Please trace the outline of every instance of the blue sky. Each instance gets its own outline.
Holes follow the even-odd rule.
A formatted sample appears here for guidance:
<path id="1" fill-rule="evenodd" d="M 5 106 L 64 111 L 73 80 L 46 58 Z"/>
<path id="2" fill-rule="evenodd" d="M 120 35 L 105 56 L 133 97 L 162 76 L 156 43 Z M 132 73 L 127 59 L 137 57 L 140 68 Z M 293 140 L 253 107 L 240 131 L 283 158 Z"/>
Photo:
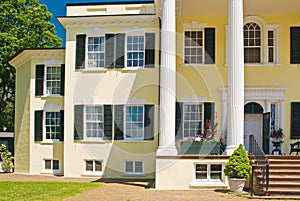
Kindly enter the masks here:
<path id="1" fill-rule="evenodd" d="M 59 16 L 65 16 L 66 12 L 66 4 L 73 3 L 88 3 L 97 2 L 101 3 L 124 2 L 131 2 L 138 1 L 136 2 L 144 1 L 146 0 L 40 0 L 39 2 L 42 4 L 46 4 L 48 8 L 48 12 L 49 10 L 53 15 L 52 19 L 49 21 L 51 22 L 55 25 L 57 34 L 59 37 L 65 40 L 65 31 L 64 29 L 57 20 L 56 17 Z M 64 40 L 63 47 L 64 45 L 65 47 L 65 42 Z"/>

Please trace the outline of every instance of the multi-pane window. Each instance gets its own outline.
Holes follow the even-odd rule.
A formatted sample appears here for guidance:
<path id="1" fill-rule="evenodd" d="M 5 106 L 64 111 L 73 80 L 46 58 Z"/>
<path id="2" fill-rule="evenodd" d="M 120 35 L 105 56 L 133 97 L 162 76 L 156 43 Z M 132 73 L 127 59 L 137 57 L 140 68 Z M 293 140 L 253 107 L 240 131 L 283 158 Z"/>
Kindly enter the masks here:
<path id="1" fill-rule="evenodd" d="M 244 62 L 247 63 L 260 63 L 261 61 L 261 29 L 259 25 L 253 22 L 250 22 L 245 25 L 244 26 Z"/>
<path id="2" fill-rule="evenodd" d="M 105 38 L 103 37 L 88 37 L 88 46 L 87 44 L 88 50 L 87 52 L 88 56 L 88 65 L 87 63 L 88 68 L 96 68 L 105 67 Z"/>
<path id="3" fill-rule="evenodd" d="M 143 139 L 144 137 L 144 106 L 128 106 L 127 105 L 126 110 L 125 133 L 125 138 L 128 139 Z"/>
<path id="4" fill-rule="evenodd" d="M 85 137 L 88 139 L 102 138 L 103 137 L 104 119 L 104 115 L 103 106 L 86 106 L 85 109 Z"/>
<path id="5" fill-rule="evenodd" d="M 85 160 L 85 171 L 88 172 L 102 172 L 103 168 L 102 167 L 102 161 L 96 160 Z"/>
<path id="6" fill-rule="evenodd" d="M 124 168 L 124 173 L 135 174 L 142 174 L 144 171 L 144 167 L 143 167 L 144 165 L 143 161 L 125 161 Z"/>
<path id="7" fill-rule="evenodd" d="M 59 160 L 44 160 L 44 169 L 47 170 L 59 170 Z"/>
<path id="8" fill-rule="evenodd" d="M 61 92 L 61 67 L 59 66 L 49 66 L 47 67 L 46 68 L 46 94 L 51 95 L 56 94 L 60 94 Z"/>
<path id="9" fill-rule="evenodd" d="M 203 63 L 204 59 L 203 52 L 203 31 L 185 31 L 184 50 L 184 57 L 185 63 L 198 64 L 199 64 Z"/>
<path id="10" fill-rule="evenodd" d="M 45 115 L 45 120 L 46 138 L 48 140 L 55 140 L 60 139 L 61 131 L 61 125 L 60 127 L 61 121 L 60 123 L 61 117 L 61 113 L 59 112 L 46 112 Z"/>
<path id="11" fill-rule="evenodd" d="M 191 137 L 195 137 L 195 135 L 200 134 L 202 133 L 203 123 L 203 105 L 201 104 L 184 104 L 184 137 L 186 138 Z"/>
<path id="12" fill-rule="evenodd" d="M 274 48 L 275 44 L 274 32 L 273 30 L 269 30 L 268 33 L 268 61 L 269 63 L 273 63 L 274 62 L 275 50 L 275 46 Z"/>
<path id="13" fill-rule="evenodd" d="M 222 181 L 223 176 L 222 173 L 223 173 L 222 168 L 222 164 L 196 164 L 195 171 L 195 176 L 196 180 L 203 181 Z"/>
<path id="14" fill-rule="evenodd" d="M 143 36 L 127 36 L 127 67 L 144 67 L 145 49 L 145 37 Z"/>

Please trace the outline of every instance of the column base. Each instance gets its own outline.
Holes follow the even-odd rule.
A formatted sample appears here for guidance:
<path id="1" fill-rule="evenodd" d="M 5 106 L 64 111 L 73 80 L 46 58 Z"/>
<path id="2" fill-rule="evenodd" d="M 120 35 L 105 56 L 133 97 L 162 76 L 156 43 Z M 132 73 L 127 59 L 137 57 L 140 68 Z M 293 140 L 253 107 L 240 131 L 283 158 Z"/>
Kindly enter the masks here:
<path id="1" fill-rule="evenodd" d="M 178 156 L 178 152 L 175 146 L 159 146 L 157 151 L 156 154 L 158 156 Z"/>
<path id="2" fill-rule="evenodd" d="M 225 151 L 226 155 L 230 156 L 231 155 L 232 155 L 235 150 L 236 149 L 240 146 L 236 145 L 229 145 L 231 146 L 227 146 Z"/>

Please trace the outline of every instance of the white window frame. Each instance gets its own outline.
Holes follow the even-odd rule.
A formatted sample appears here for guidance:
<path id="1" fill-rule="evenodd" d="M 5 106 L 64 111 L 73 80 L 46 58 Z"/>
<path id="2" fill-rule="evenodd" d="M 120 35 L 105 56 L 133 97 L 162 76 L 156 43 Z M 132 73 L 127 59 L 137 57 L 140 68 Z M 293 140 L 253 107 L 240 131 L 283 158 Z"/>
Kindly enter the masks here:
<path id="1" fill-rule="evenodd" d="M 87 35 L 86 40 L 85 51 L 86 49 L 85 54 L 85 59 L 86 57 L 85 63 L 86 69 L 93 70 L 97 70 L 101 69 L 99 70 L 105 69 L 105 63 L 106 63 L 105 59 L 106 51 L 105 53 L 106 40 L 105 35 L 101 34 L 102 35 L 95 35 L 91 34 L 93 35 Z M 101 67 L 90 67 L 89 64 L 89 56 L 88 58 L 89 52 L 88 48 L 89 44 L 89 38 L 97 38 L 95 37 L 102 38 L 104 39 L 103 46 L 103 51 L 99 51 L 95 52 L 93 49 L 93 54 L 98 53 L 102 54 L 103 52 L 104 56 L 104 60 L 103 58 L 104 65 Z"/>
<path id="2" fill-rule="evenodd" d="M 61 124 L 61 115 L 60 111 L 54 110 L 47 110 L 43 112 L 43 141 L 46 142 L 58 142 L 61 140 L 59 139 L 47 139 L 47 132 L 46 125 L 47 127 L 46 120 L 47 113 L 59 113 L 60 115 L 60 124 Z M 60 125 L 59 125 L 60 128 L 61 125 Z"/>
<path id="3" fill-rule="evenodd" d="M 131 176 L 129 175 L 137 176 L 135 175 L 140 175 L 140 176 L 144 175 L 144 161 L 140 160 L 125 160 L 124 163 L 124 175 Z M 126 171 L 126 166 L 128 162 L 132 162 L 133 164 L 133 170 L 132 172 Z M 136 172 L 136 163 L 141 163 L 142 165 L 142 171 L 140 172 Z"/>
<path id="4" fill-rule="evenodd" d="M 104 106 L 102 105 L 85 105 L 84 108 L 84 113 L 83 111 L 84 119 L 83 117 L 84 121 L 83 125 L 84 129 L 84 141 L 104 141 Z M 86 113 L 87 107 L 102 107 L 102 113 L 103 117 L 102 122 L 95 121 L 91 123 L 102 123 L 103 125 L 103 130 L 102 137 L 87 137 L 87 125 L 86 127 L 87 122 L 88 122 L 86 118 L 87 112 Z"/>
<path id="5" fill-rule="evenodd" d="M 189 135 L 188 137 L 185 137 L 185 121 L 186 123 L 185 116 L 186 112 L 185 110 L 185 106 L 190 105 L 202 106 L 201 107 L 202 112 L 201 117 L 202 122 L 201 129 L 202 127 L 201 134 L 204 132 L 204 103 L 200 102 L 201 103 L 197 102 L 184 102 L 183 105 L 183 111 L 182 116 L 183 124 L 182 129 L 183 129 L 182 133 L 183 131 L 183 138 L 185 139 L 191 137 L 195 137 L 197 133 L 196 132 L 194 136 Z"/>
<path id="6" fill-rule="evenodd" d="M 60 96 L 61 84 L 62 80 L 61 79 L 61 65 L 45 65 L 44 72 L 44 79 L 45 77 L 44 81 L 43 86 L 44 84 L 43 88 L 44 86 L 44 92 L 45 96 Z M 49 82 L 47 78 L 48 78 L 47 74 L 47 70 L 48 68 L 52 68 L 54 67 L 59 68 L 60 70 L 59 81 L 57 80 L 55 80 L 55 82 L 59 82 L 59 92 L 57 93 L 48 93 L 47 81 L 48 82 Z M 54 82 L 53 80 L 52 82 Z"/>
<path id="7" fill-rule="evenodd" d="M 89 159 L 85 159 L 84 162 L 84 172 L 88 174 L 102 174 L 103 172 L 103 166 L 104 168 L 103 164 L 103 160 Z M 87 170 L 86 166 L 87 164 L 87 162 L 92 162 L 93 164 L 93 170 Z M 97 171 L 96 168 L 96 162 L 101 162 L 101 171 Z"/>
<path id="8" fill-rule="evenodd" d="M 222 163 L 195 163 L 194 168 L 194 181 L 198 183 L 205 182 L 212 182 L 216 183 L 217 182 L 222 182 L 222 184 L 225 180 L 224 168 L 224 164 Z M 206 165 L 207 169 L 206 173 L 207 175 L 207 179 L 197 179 L 196 174 L 197 173 L 196 168 L 197 165 Z M 221 171 L 216 171 L 215 173 L 220 173 L 221 175 L 221 179 L 211 179 L 210 176 L 211 178 L 211 173 L 213 173 L 211 170 L 211 166 L 214 165 L 221 165 Z"/>
<path id="9" fill-rule="evenodd" d="M 145 110 L 145 106 L 143 105 L 125 105 L 124 108 L 124 140 L 126 141 L 143 140 L 144 140 L 145 131 L 144 128 L 144 124 L 145 124 L 144 120 Z M 137 138 L 132 138 L 126 137 L 127 135 L 127 107 L 142 107 L 143 109 L 142 118 L 143 116 L 142 125 L 142 136 Z M 128 123 L 130 123 L 129 121 Z M 131 123 L 133 123 L 132 121 Z M 139 121 L 138 123 L 140 123 Z"/>
<path id="10" fill-rule="evenodd" d="M 245 66 L 262 66 L 260 65 L 269 66 L 273 66 L 280 65 L 280 36 L 279 25 L 273 24 L 268 24 L 261 18 L 257 16 L 249 16 L 244 18 L 244 22 L 243 26 L 250 22 L 256 23 L 256 24 L 260 26 L 261 30 L 261 54 L 260 63 L 245 63 Z M 269 49 L 268 40 L 268 31 L 273 31 L 274 34 L 273 39 L 274 39 L 273 52 L 274 61 L 273 62 L 269 62 L 269 58 L 268 47 Z"/>
<path id="11" fill-rule="evenodd" d="M 205 65 L 205 31 L 204 26 L 203 28 L 193 29 L 185 29 L 183 32 L 183 64 L 186 65 Z M 199 63 L 185 63 L 185 56 L 186 58 L 185 49 L 186 49 L 185 42 L 185 32 L 202 32 L 202 61 Z M 196 46 L 194 47 L 198 47 L 200 46 Z M 191 47 L 193 46 L 188 46 Z"/>
<path id="12" fill-rule="evenodd" d="M 125 51 L 124 55 L 125 61 L 125 69 L 127 70 L 134 69 L 138 69 L 145 68 L 145 57 L 146 57 L 145 53 L 146 47 L 146 34 L 144 33 L 127 33 L 125 37 Z M 128 37 L 143 37 L 144 41 L 144 47 L 143 51 L 141 51 L 139 52 L 143 52 L 143 63 L 144 65 L 140 66 L 130 66 L 126 65 L 128 64 L 128 50 L 129 52 L 127 45 L 128 47 Z M 136 52 L 135 50 L 134 52 Z"/>
<path id="13" fill-rule="evenodd" d="M 61 164 L 60 160 L 56 159 L 52 159 L 44 158 L 43 161 L 43 172 L 58 173 L 62 170 L 60 170 L 61 168 Z M 53 169 L 53 163 L 54 161 L 58 161 L 58 164 L 59 168 L 57 169 Z M 46 169 L 46 161 L 51 161 L 51 167 L 50 169 Z"/>

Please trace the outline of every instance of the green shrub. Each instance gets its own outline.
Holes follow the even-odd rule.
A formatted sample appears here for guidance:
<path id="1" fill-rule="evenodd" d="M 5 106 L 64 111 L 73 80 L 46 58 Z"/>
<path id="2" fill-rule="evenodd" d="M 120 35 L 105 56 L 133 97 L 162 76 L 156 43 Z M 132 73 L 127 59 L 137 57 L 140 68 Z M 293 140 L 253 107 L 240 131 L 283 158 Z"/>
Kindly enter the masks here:
<path id="1" fill-rule="evenodd" d="M 11 172 L 13 167 L 13 157 L 10 151 L 9 152 L 4 144 L 1 144 L 0 147 L 0 157 L 2 160 L 2 168 L 4 171 L 5 172 Z"/>
<path id="2" fill-rule="evenodd" d="M 252 169 L 251 164 L 250 166 L 250 161 L 245 149 L 244 149 L 242 145 L 239 145 L 239 146 L 230 157 L 228 162 L 225 164 L 225 168 L 224 171 L 225 175 L 229 177 L 230 178 L 242 178 L 246 179 L 250 176 Z"/>

